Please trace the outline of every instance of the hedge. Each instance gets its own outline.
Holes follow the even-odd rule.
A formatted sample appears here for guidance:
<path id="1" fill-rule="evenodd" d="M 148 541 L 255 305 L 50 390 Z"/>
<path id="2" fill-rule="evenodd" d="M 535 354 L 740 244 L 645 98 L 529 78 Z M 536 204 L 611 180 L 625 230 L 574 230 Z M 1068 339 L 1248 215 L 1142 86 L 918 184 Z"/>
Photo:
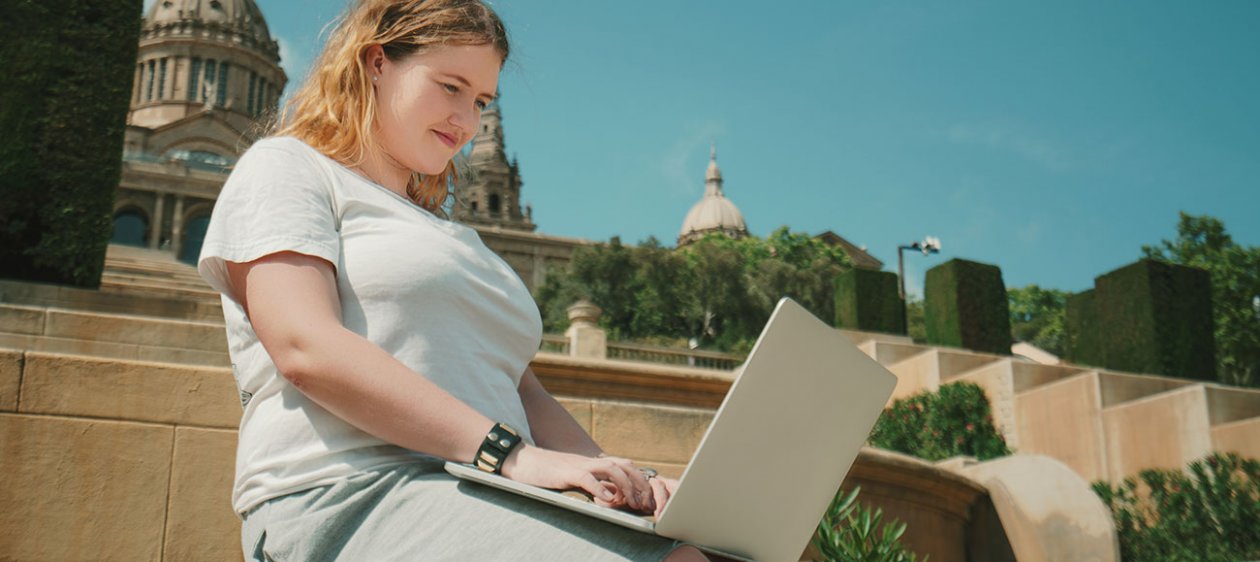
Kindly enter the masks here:
<path id="1" fill-rule="evenodd" d="M 1203 269 L 1150 260 L 1142 260 L 1095 278 L 1093 305 L 1077 299 L 1076 308 L 1069 300 L 1068 323 L 1070 360 L 1117 370 L 1207 380 L 1216 380 L 1215 342 L 1213 326 L 1210 273 Z"/>
<path id="2" fill-rule="evenodd" d="M 996 266 L 959 259 L 954 259 L 931 269 L 926 273 L 925 288 L 925 324 L 927 340 L 929 344 L 957 347 L 983 352 L 1009 355 L 1012 342 L 1009 313 L 1009 303 L 1000 268 Z"/>
<path id="3" fill-rule="evenodd" d="M 1095 306 L 1095 289 L 1089 289 L 1080 293 L 1071 295 L 1066 299 L 1065 322 L 1065 358 L 1076 364 L 1100 367 L 1106 366 L 1106 346 L 1097 333 L 1098 324 Z"/>
<path id="4" fill-rule="evenodd" d="M 98 287 L 111 228 L 112 205 L 120 177 L 123 139 L 139 39 L 142 0 L 87 2 L 79 0 L 9 0 L 0 5 L 0 87 L 0 209 L 0 275 L 11 278 Z"/>
<path id="5" fill-rule="evenodd" d="M 841 328 L 906 335 L 906 313 L 905 304 L 898 294 L 898 279 L 896 273 L 853 268 L 838 276 L 836 282 L 835 325 Z"/>

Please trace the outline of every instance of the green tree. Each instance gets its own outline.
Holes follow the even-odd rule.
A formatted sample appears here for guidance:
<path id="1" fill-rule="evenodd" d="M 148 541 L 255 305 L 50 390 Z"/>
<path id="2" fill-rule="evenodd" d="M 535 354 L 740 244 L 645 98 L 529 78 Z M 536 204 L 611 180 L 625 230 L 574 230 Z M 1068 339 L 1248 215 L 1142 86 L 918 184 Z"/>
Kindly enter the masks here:
<path id="1" fill-rule="evenodd" d="M 1056 355 L 1062 356 L 1064 352 L 1064 324 L 1068 292 L 1054 289 L 1047 289 L 1034 284 L 1021 288 L 1008 288 L 1007 292 L 1009 301 L 1012 333 L 1014 340 L 1028 343 Z"/>
<path id="2" fill-rule="evenodd" d="M 792 297 L 821 318 L 834 319 L 835 278 L 851 265 L 845 253 L 809 236 L 781 227 L 766 238 L 746 237 L 738 240 L 712 234 L 677 250 L 664 247 L 652 237 L 635 247 L 623 246 L 619 239 L 577 250 L 566 268 L 551 272 L 536 294 L 547 331 L 561 331 L 567 324 L 565 309 L 578 299 L 586 298 L 605 310 L 600 322 L 614 339 L 652 340 L 697 338 L 703 347 L 747 352 L 781 296 Z"/>
<path id="3" fill-rule="evenodd" d="M 1158 246 L 1142 246 L 1143 257 L 1207 269 L 1211 275 L 1214 329 L 1219 380 L 1224 383 L 1243 386 L 1260 386 L 1260 247 L 1238 245 L 1230 236 L 1221 220 L 1207 215 L 1197 216 L 1181 212 L 1179 216 L 1176 240 L 1163 240 Z"/>
<path id="4" fill-rule="evenodd" d="M 922 343 L 926 342 L 926 331 L 924 305 L 924 301 L 911 295 L 907 295 L 906 311 L 907 319 L 907 334 L 915 343 Z"/>

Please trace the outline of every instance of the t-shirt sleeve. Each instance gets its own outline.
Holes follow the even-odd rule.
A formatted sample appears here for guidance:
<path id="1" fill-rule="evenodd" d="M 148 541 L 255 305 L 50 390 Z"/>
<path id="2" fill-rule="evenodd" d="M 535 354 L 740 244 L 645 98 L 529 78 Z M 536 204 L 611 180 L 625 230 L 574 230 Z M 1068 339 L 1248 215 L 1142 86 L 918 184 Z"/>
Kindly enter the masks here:
<path id="1" fill-rule="evenodd" d="M 275 253 L 289 251 L 321 258 L 336 266 L 340 250 L 340 239 L 332 181 L 310 149 L 295 139 L 261 140 L 244 154 L 227 180 L 213 209 L 198 262 L 198 272 L 212 287 L 233 300 L 240 301 L 231 292 L 226 261 L 245 263 Z"/>

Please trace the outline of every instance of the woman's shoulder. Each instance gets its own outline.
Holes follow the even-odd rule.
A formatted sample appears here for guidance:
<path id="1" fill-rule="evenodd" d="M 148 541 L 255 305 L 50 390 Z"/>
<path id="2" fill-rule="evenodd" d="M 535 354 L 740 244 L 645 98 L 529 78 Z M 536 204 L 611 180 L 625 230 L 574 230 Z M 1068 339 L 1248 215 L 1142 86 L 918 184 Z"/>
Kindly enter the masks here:
<path id="1" fill-rule="evenodd" d="M 242 158 L 267 158 L 286 157 L 303 160 L 314 161 L 322 156 L 317 150 L 298 138 L 290 136 L 275 136 L 263 138 L 255 142 L 247 149 Z"/>

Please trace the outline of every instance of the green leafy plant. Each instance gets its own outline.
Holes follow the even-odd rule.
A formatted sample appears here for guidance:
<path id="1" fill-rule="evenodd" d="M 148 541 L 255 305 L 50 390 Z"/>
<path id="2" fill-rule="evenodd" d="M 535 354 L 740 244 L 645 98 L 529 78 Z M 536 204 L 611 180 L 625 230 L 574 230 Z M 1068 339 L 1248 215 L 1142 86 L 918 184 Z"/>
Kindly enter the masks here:
<path id="1" fill-rule="evenodd" d="M 882 509 L 855 502 L 861 487 L 855 487 L 851 492 L 838 491 L 818 527 L 812 543 L 824 560 L 831 562 L 915 562 L 918 556 L 904 547 L 900 541 L 906 530 L 906 524 L 895 519 L 884 523 Z"/>
<path id="2" fill-rule="evenodd" d="M 994 424 L 988 400 L 980 386 L 967 382 L 944 384 L 936 393 L 926 392 L 895 401 L 881 416 L 871 434 L 870 443 L 876 447 L 901 452 L 934 461 L 961 455 L 970 456 L 983 460 L 1009 455 L 1011 451 Z"/>
<path id="3" fill-rule="evenodd" d="M 1208 562 L 1228 562 L 1260 559 L 1260 462 L 1254 459 L 1245 459 L 1234 453 L 1214 453 L 1204 458 L 1190 463 L 1187 470 L 1145 470 L 1115 486 L 1101 481 L 1093 483 L 1093 488 L 1112 512 L 1119 539 L 1122 559 L 1127 561 Z"/>

